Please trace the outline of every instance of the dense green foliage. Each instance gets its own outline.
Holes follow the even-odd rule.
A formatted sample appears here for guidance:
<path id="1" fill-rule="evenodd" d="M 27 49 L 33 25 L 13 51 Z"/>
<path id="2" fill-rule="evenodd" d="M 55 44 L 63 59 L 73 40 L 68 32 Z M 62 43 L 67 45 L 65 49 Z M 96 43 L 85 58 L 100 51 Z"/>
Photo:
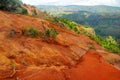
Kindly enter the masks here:
<path id="1" fill-rule="evenodd" d="M 21 3 L 23 3 L 19 0 L 0 0 L 0 9 L 9 11 L 17 13 L 27 14 L 27 10 L 21 6 Z"/>

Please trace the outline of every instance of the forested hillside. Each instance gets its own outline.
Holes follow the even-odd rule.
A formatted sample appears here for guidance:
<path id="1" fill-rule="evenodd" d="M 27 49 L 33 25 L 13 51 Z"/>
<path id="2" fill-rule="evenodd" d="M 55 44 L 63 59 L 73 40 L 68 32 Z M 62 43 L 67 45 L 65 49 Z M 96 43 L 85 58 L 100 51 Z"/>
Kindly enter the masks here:
<path id="1" fill-rule="evenodd" d="M 120 18 L 118 14 L 117 16 L 117 13 L 113 15 L 109 14 L 108 15 L 106 14 L 102 15 L 101 13 L 101 15 L 99 14 L 86 11 L 79 11 L 77 12 L 73 12 L 72 14 L 62 15 L 62 17 L 73 20 L 74 21 L 83 25 L 87 25 L 93 27 L 95 29 L 96 33 L 102 36 L 112 36 L 118 39 L 120 39 Z M 110 15 L 112 16 L 109 16 Z"/>
<path id="2" fill-rule="evenodd" d="M 78 23 L 86 26 L 90 26 L 94 28 L 97 34 L 101 35 L 102 36 L 112 36 L 118 40 L 120 39 L 120 7 L 104 6 L 105 5 L 95 6 L 79 6 L 75 5 L 63 6 L 50 6 L 44 5 L 40 6 L 41 5 L 37 6 L 37 7 L 50 13 L 57 16 L 58 17 L 62 17 L 73 20 L 74 21 Z"/>

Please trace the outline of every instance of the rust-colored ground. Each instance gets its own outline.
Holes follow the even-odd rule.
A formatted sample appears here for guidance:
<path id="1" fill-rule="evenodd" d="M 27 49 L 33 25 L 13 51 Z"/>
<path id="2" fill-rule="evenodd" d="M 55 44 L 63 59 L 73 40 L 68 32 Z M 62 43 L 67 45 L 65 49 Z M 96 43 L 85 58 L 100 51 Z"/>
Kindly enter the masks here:
<path id="1" fill-rule="evenodd" d="M 6 12 L 0 11 L 0 80 L 120 80 L 120 71 L 112 65 L 103 60 L 109 58 L 108 56 L 104 55 L 105 53 L 99 51 L 104 51 L 102 47 L 98 45 L 95 41 L 92 40 L 88 37 L 82 34 L 78 35 L 69 30 L 63 29 L 47 21 L 41 19 L 19 14 L 13 14 Z M 24 36 L 20 33 L 21 29 L 26 26 L 27 27 L 33 26 L 39 28 L 37 29 L 43 30 L 42 25 L 43 27 L 43 22 L 45 27 L 53 27 L 57 29 L 59 33 L 59 34 L 55 40 L 50 41 L 45 41 L 38 37 L 39 38 L 32 38 Z M 19 32 L 15 35 L 16 36 L 10 37 L 7 36 L 10 30 L 11 29 L 15 29 Z M 91 44 L 92 46 L 93 44 L 96 49 L 97 50 L 90 50 L 90 49 Z"/>

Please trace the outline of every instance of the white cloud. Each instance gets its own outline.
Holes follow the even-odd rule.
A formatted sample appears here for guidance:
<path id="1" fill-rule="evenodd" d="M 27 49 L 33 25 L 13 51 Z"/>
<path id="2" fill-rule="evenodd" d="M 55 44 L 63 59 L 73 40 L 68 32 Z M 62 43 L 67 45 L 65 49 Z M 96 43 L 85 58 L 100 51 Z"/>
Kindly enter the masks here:
<path id="1" fill-rule="evenodd" d="M 119 6 L 120 4 L 120 0 L 48 0 L 50 1 L 46 0 L 22 0 L 24 3 L 36 5 L 43 4 L 47 4 L 51 3 L 52 5 L 52 2 L 55 6 L 55 4 L 58 5 L 70 5 L 74 4 L 81 5 L 106 5 Z"/>

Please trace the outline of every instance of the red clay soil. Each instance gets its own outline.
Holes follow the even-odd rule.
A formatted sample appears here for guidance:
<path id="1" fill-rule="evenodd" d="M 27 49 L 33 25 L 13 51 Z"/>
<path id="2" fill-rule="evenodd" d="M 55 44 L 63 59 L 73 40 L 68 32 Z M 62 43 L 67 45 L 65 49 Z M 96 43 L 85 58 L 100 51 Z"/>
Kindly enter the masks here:
<path id="1" fill-rule="evenodd" d="M 120 80 L 120 71 L 114 68 L 113 67 L 113 66 L 104 61 L 100 55 L 98 55 L 98 53 L 94 51 L 90 50 L 92 51 L 89 51 L 82 57 L 80 63 L 75 67 L 77 68 L 73 68 L 65 72 L 66 74 L 70 76 L 70 79 L 68 80 Z"/>
<path id="2" fill-rule="evenodd" d="M 24 80 L 120 80 L 120 71 L 116 69 L 111 65 L 107 63 L 107 62 L 103 60 L 101 56 L 96 53 L 96 51 L 92 50 L 90 50 L 82 57 L 77 65 L 66 69 L 66 68 L 59 70 L 57 70 L 53 68 L 52 68 L 36 69 L 19 72 L 21 73 L 17 75 L 18 78 Z"/>
<path id="3" fill-rule="evenodd" d="M 56 25 L 44 20 L 24 15 L 17 14 L 13 14 L 6 12 L 0 11 L 0 80 L 120 80 L 120 71 L 104 60 L 103 60 L 102 56 L 98 54 L 101 53 L 94 50 L 90 50 L 90 46 L 92 45 L 98 50 L 104 51 L 102 47 L 94 41 L 92 40 L 88 37 L 82 34 L 75 34 L 74 32 L 64 29 L 63 29 Z M 28 27 L 32 26 L 37 28 L 42 31 L 43 30 L 42 25 L 43 27 L 43 22 L 45 27 L 52 27 L 56 28 L 59 33 L 56 38 L 55 40 L 51 40 L 45 41 L 41 38 L 32 38 L 21 35 L 21 30 L 24 26 Z M 11 29 L 14 29 L 18 31 L 16 35 L 12 37 L 8 37 L 8 35 Z"/>
<path id="4" fill-rule="evenodd" d="M 115 65 L 113 66 L 120 70 L 120 55 L 118 55 L 108 52 L 102 50 L 101 52 L 101 50 L 97 50 L 98 53 L 99 51 L 99 55 L 100 55 L 108 62 L 113 65 Z"/>

